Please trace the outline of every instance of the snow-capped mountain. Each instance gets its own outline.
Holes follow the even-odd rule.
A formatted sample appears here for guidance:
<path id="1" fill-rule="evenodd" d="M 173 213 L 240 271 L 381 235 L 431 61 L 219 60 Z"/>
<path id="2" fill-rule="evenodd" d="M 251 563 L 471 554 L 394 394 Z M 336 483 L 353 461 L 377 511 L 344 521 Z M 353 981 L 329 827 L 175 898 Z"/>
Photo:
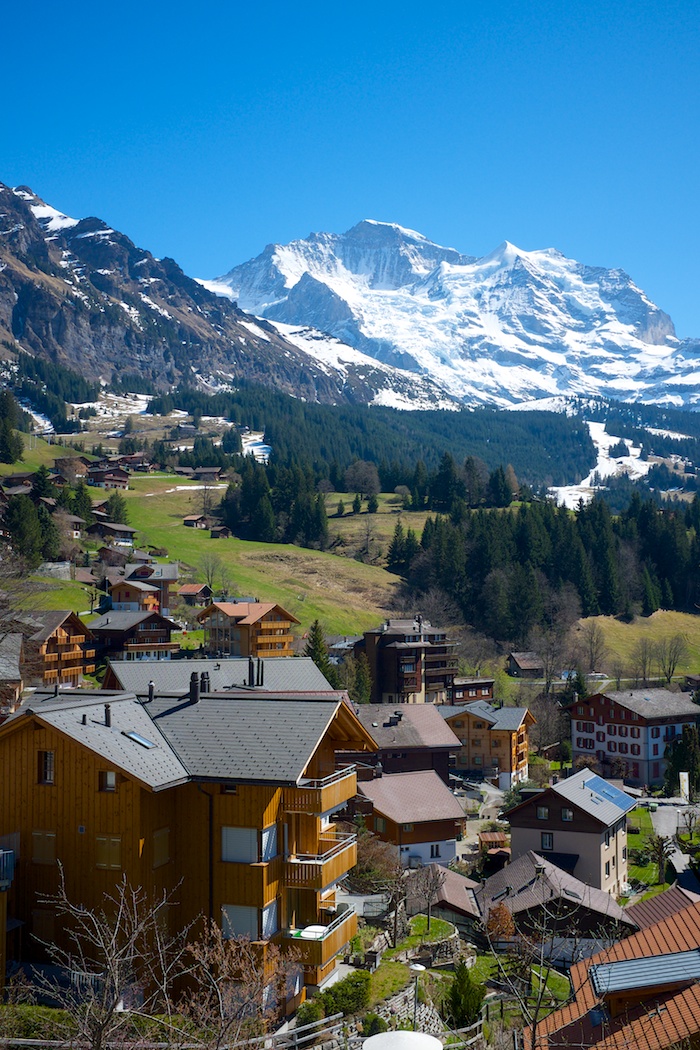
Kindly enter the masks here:
<path id="1" fill-rule="evenodd" d="M 433 243 L 420 234 L 394 224 L 365 220 L 341 235 L 321 233 L 284 245 L 269 245 L 258 257 L 238 266 L 207 286 L 235 299 L 242 309 L 272 321 L 307 330 L 307 350 L 315 352 L 309 330 L 325 333 L 377 361 L 428 378 L 449 395 L 470 404 L 485 403 L 504 406 L 559 394 L 600 394 L 619 399 L 694 405 L 700 402 L 700 340 L 677 340 L 672 322 L 622 270 L 588 266 L 565 257 L 555 249 L 524 251 L 507 242 L 480 260 Z"/>
<path id="2" fill-rule="evenodd" d="M 129 381 L 131 375 L 148 381 L 157 389 L 167 389 L 186 380 L 210 390 L 237 383 L 241 378 L 270 385 L 305 400 L 329 403 L 387 403 L 409 408 L 437 407 L 456 404 L 429 379 L 393 369 L 336 340 L 297 326 L 286 330 L 249 315 L 186 275 L 172 259 L 158 259 L 98 218 L 75 219 L 63 214 L 25 187 L 11 188 L 0 183 L 0 339 L 6 348 L 46 356 L 92 379 Z"/>

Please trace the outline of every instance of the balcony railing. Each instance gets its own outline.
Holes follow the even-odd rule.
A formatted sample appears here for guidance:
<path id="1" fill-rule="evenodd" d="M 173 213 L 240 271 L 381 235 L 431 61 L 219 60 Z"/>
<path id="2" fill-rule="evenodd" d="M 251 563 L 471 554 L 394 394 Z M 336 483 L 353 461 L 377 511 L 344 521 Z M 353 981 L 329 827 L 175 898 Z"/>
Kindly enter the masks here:
<path id="1" fill-rule="evenodd" d="M 353 765 L 337 771 L 322 779 L 303 779 L 294 787 L 284 788 L 283 799 L 283 809 L 287 812 L 298 812 L 316 815 L 327 812 L 349 800 L 356 794 L 357 786 L 356 769 Z"/>
<path id="2" fill-rule="evenodd" d="M 326 925 L 321 923 L 310 925 L 302 929 L 290 929 L 283 931 L 282 937 L 286 943 L 292 945 L 300 963 L 306 967 L 322 968 L 328 964 L 354 936 L 357 930 L 357 917 L 354 907 L 348 905 L 330 924 Z"/>
<path id="3" fill-rule="evenodd" d="M 321 854 L 307 854 L 299 853 L 287 859 L 285 867 L 285 876 L 287 885 L 301 888 L 322 889 L 343 876 L 355 865 L 357 859 L 356 834 L 337 833 L 336 835 L 322 838 L 319 845 L 329 847 Z"/>

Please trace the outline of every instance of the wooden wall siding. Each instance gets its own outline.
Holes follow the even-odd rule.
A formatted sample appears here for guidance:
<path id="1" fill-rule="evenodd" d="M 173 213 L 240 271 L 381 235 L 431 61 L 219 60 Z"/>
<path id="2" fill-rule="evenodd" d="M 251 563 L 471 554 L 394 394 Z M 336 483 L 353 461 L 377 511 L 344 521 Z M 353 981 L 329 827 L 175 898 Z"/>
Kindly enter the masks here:
<path id="1" fill-rule="evenodd" d="M 407 831 L 402 828 L 404 827 L 386 819 L 386 832 L 375 832 L 382 840 L 405 846 L 433 841 L 437 842 L 455 838 L 459 830 L 457 820 L 445 820 L 414 824 L 412 831 Z M 375 813 L 373 820 L 381 814 Z"/>

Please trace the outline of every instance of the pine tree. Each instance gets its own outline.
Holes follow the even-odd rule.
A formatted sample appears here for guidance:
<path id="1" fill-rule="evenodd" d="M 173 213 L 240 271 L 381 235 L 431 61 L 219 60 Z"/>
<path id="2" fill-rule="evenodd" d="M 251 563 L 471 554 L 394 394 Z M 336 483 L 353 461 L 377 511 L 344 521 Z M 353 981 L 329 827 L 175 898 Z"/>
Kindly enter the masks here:
<path id="1" fill-rule="evenodd" d="M 361 704 L 369 703 L 371 700 L 372 686 L 372 680 L 369 662 L 365 653 L 361 652 L 355 662 L 355 673 L 353 687 L 349 697 L 356 703 Z"/>
<path id="2" fill-rule="evenodd" d="M 105 510 L 108 515 L 108 520 L 115 523 L 124 524 L 128 524 L 128 512 L 126 500 L 116 488 L 110 495 L 105 505 Z"/>
<path id="3" fill-rule="evenodd" d="M 317 618 L 310 627 L 303 655 L 310 657 L 332 687 L 337 689 L 339 682 L 339 678 L 336 668 L 331 664 L 323 630 Z"/>
<path id="4" fill-rule="evenodd" d="M 5 514 L 5 526 L 10 535 L 10 542 L 17 554 L 24 558 L 31 568 L 35 568 L 41 561 L 43 540 L 38 513 L 31 499 L 24 495 L 10 497 Z"/>
<path id="5" fill-rule="evenodd" d="M 469 970 L 464 962 L 460 961 L 455 968 L 454 977 L 446 997 L 446 1003 L 452 1025 L 456 1029 L 464 1028 L 474 1023 L 480 1016 L 482 1002 L 485 996 L 485 987 L 473 980 Z"/>
<path id="6" fill-rule="evenodd" d="M 359 493 L 355 495 L 352 505 L 353 514 L 359 514 L 361 511 L 361 507 L 362 503 L 360 494 Z"/>
<path id="7" fill-rule="evenodd" d="M 48 561 L 55 561 L 58 557 L 61 547 L 61 539 L 60 532 L 53 517 L 46 507 L 41 506 L 38 511 L 38 518 L 41 531 L 42 541 L 41 552 L 43 560 Z"/>

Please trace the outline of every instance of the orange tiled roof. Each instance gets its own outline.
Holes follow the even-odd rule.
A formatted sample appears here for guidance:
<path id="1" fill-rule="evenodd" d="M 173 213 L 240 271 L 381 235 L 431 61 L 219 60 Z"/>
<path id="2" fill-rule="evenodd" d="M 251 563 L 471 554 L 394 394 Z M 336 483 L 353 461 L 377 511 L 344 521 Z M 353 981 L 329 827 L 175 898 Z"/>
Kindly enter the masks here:
<path id="1" fill-rule="evenodd" d="M 700 901 L 637 933 L 584 961 L 573 966 L 570 973 L 575 998 L 537 1024 L 536 1048 L 571 1046 L 593 1048 L 597 1050 L 661 1050 L 700 1033 L 700 986 L 695 983 L 679 990 L 654 990 L 638 1005 L 625 1010 L 614 1017 L 606 1016 L 596 1025 L 596 1016 L 590 1012 L 602 1002 L 594 990 L 589 974 L 590 968 L 593 964 L 635 959 L 651 959 L 673 953 L 700 948 Z M 532 1031 L 525 1030 L 525 1047 L 532 1050 Z"/>

